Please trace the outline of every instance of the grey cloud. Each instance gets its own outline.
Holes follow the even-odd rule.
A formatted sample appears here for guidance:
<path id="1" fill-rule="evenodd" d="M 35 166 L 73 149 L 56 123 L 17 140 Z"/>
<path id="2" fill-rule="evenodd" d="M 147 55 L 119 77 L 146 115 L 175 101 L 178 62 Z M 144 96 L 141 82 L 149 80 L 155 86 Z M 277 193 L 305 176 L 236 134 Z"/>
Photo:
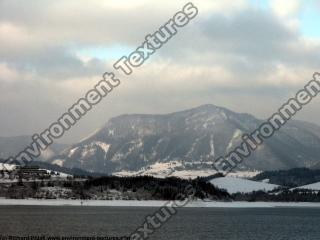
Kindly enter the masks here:
<path id="1" fill-rule="evenodd" d="M 201 64 L 211 64 L 214 62 L 225 64 L 236 62 L 240 64 L 243 62 L 253 63 L 262 69 L 267 65 L 272 66 L 272 64 L 281 62 L 292 65 L 307 65 L 313 67 L 317 67 L 320 57 L 317 53 L 320 49 L 320 44 L 310 47 L 306 47 L 303 42 L 299 33 L 288 28 L 285 24 L 284 20 L 279 18 L 270 12 L 258 9 L 247 8 L 230 16 L 222 13 L 215 13 L 206 18 L 198 19 L 197 23 L 187 27 L 187 29 L 183 29 L 182 32 L 169 47 L 163 50 L 163 55 L 170 58 L 184 59 L 184 61 L 199 61 L 199 55 L 203 57 Z"/>
<path id="2" fill-rule="evenodd" d="M 106 63 L 98 59 L 92 59 L 86 63 L 83 62 L 76 56 L 66 47 L 48 47 L 46 48 L 40 48 L 30 52 L 28 51 L 16 56 L 12 56 L 8 55 L 7 56 L 1 55 L 0 58 L 0 62 L 5 62 L 18 71 L 23 72 L 31 71 L 36 74 L 40 77 L 45 79 L 64 80 L 71 77 L 80 77 L 96 75 L 98 73 L 106 71 Z"/>
<path id="3" fill-rule="evenodd" d="M 75 42 L 81 44 L 108 44 L 112 43 L 125 44 L 138 44 L 145 34 L 154 30 L 158 24 L 166 21 L 170 14 L 170 10 L 163 8 L 158 8 L 156 10 L 152 4 L 146 4 L 139 7 L 131 8 L 123 8 L 118 10 L 115 8 L 103 8 L 99 5 L 104 2 L 98 1 L 92 1 L 89 3 L 83 0 L 66 2 L 59 0 L 53 2 L 46 0 L 37 0 L 29 2 L 25 4 L 18 0 L 2 0 L 0 3 L 0 21 L 12 23 L 41 38 L 47 45 L 59 43 L 59 41 L 68 42 Z"/>
<path id="4" fill-rule="evenodd" d="M 217 13 L 202 18 L 200 13 L 198 18 L 183 29 L 148 61 L 145 65 L 135 71 L 133 75 L 123 79 L 122 85 L 85 118 L 69 135 L 68 140 L 77 141 L 81 137 L 101 126 L 111 117 L 119 114 L 139 112 L 150 113 L 162 113 L 184 109 L 206 103 L 212 103 L 230 108 L 234 110 L 256 114 L 260 117 L 266 117 L 293 92 L 295 87 L 288 84 L 271 85 L 263 80 L 275 72 L 278 63 L 294 68 L 297 66 L 316 70 L 319 63 L 319 47 L 306 48 L 301 42 L 299 33 L 290 30 L 274 15 L 265 11 L 247 8 L 227 16 Z M 176 9 L 152 9 L 152 4 L 135 9 L 123 9 L 119 12 L 112 9 L 100 9 L 83 1 L 78 4 L 74 1 L 49 1 L 35 0 L 22 5 L 22 1 L 0 0 L 0 23 L 9 23 L 24 30 L 32 40 L 21 43 L 17 39 L 0 46 L 0 63 L 5 63 L 18 72 L 21 79 L 11 82 L 3 82 L 0 75 L 0 111 L 2 115 L 0 130 L 3 135 L 31 134 L 46 127 L 62 113 L 81 95 L 81 91 L 70 91 L 66 88 L 60 88 L 53 83 L 59 80 L 62 84 L 72 78 L 78 78 L 101 75 L 105 71 L 112 70 L 111 65 L 95 58 L 84 64 L 74 53 L 73 46 L 84 47 L 109 46 L 116 43 L 137 47 L 143 40 L 145 35 L 153 32 L 170 18 Z M 219 75 L 210 75 L 206 72 L 187 76 L 182 71 L 193 69 L 197 73 L 199 67 L 213 68 L 217 65 L 231 74 L 235 81 L 216 84 Z M 153 65 L 165 65 L 150 71 Z M 318 112 L 308 114 L 314 119 Z M 23 77 L 31 73 L 32 78 L 27 79 Z M 2 36 L 0 37 L 10 39 L 11 36 Z M 79 87 L 75 83 L 74 90 Z M 176 71 L 176 64 L 180 72 Z"/>

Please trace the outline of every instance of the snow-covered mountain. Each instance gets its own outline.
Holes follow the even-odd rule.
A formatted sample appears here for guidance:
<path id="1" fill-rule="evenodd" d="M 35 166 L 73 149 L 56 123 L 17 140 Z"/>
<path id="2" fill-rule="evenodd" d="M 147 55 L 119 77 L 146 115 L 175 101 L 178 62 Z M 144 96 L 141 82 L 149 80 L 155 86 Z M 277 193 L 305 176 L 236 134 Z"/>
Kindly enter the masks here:
<path id="1" fill-rule="evenodd" d="M 90 171 L 107 173 L 128 172 L 134 172 L 163 171 L 167 176 L 179 171 L 201 171 L 207 169 L 213 171 L 211 166 L 214 159 L 227 153 L 240 143 L 242 134 L 251 132 L 257 128 L 262 121 L 249 114 L 237 113 L 224 108 L 211 105 L 204 105 L 199 107 L 184 111 L 161 115 L 136 114 L 119 116 L 109 120 L 104 127 L 79 143 L 65 150 L 59 155 L 52 159 L 52 163 L 67 167 L 76 167 Z M 247 159 L 239 166 L 239 170 L 263 170 L 286 169 L 297 167 L 313 167 L 320 162 L 320 127 L 314 124 L 298 121 L 291 121 L 261 146 Z"/>

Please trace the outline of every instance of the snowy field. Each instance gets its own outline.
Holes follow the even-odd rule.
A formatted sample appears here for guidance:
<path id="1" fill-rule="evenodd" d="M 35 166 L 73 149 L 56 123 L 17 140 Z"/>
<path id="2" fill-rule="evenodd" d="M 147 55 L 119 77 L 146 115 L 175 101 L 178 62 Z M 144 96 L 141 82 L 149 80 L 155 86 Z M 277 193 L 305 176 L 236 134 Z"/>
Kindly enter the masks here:
<path id="1" fill-rule="evenodd" d="M 266 191 L 270 191 L 280 186 L 276 185 L 262 182 L 258 182 L 239 178 L 231 177 L 219 177 L 221 178 L 216 178 L 211 180 L 210 183 L 211 183 L 215 186 L 219 187 L 220 189 L 224 189 L 228 191 L 231 194 L 238 192 L 247 193 L 260 190 Z"/>
<path id="2" fill-rule="evenodd" d="M 123 176 L 141 176 L 146 175 L 153 176 L 157 178 L 174 177 L 185 179 L 194 179 L 198 177 L 205 177 L 214 175 L 218 173 L 215 169 L 211 168 L 195 170 L 178 170 L 175 168 L 182 168 L 183 164 L 179 161 L 172 161 L 163 163 L 158 162 L 151 165 L 146 169 L 142 169 L 138 171 L 122 171 L 113 173 L 113 175 L 122 177 Z M 237 171 L 235 172 L 228 173 L 228 176 L 243 178 L 251 178 L 262 172 L 260 171 Z M 193 162 L 191 163 L 185 162 L 186 165 L 199 164 L 199 167 L 202 163 L 200 162 Z M 211 162 L 207 162 L 208 165 L 212 164 Z M 222 174 L 226 174 L 226 172 L 221 172 Z"/>
<path id="3" fill-rule="evenodd" d="M 99 206 L 122 207 L 160 207 L 165 205 L 168 201 L 140 201 L 132 200 L 128 201 L 120 200 L 109 201 L 105 200 L 87 200 L 83 201 L 79 200 L 50 200 L 28 199 L 0 199 L 0 205 L 12 205 L 35 206 Z M 309 207 L 320 208 L 320 203 L 314 203 L 302 202 L 298 203 L 294 202 L 241 202 L 237 201 L 231 202 L 223 202 L 211 201 L 207 202 L 199 200 L 198 201 L 194 201 L 188 204 L 186 207 L 204 208 L 262 208 L 285 207 Z"/>

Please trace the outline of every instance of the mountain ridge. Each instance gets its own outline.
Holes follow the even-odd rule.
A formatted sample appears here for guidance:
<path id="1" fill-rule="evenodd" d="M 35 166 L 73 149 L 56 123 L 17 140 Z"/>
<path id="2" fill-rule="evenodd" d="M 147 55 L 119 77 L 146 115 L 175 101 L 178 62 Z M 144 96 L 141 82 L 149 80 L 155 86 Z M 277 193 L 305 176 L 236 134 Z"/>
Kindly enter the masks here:
<path id="1" fill-rule="evenodd" d="M 165 114 L 125 114 L 112 118 L 101 128 L 97 132 L 80 142 L 69 147 L 53 158 L 50 162 L 66 167 L 73 167 L 80 168 L 90 171 L 112 174 L 119 172 L 145 172 L 151 169 L 162 171 L 165 176 L 175 171 L 196 171 L 206 169 L 212 169 L 213 160 L 220 156 L 224 155 L 240 143 L 242 134 L 255 130 L 263 120 L 257 119 L 251 114 L 235 112 L 223 107 L 219 107 L 212 104 L 206 104 L 191 109 Z M 287 169 L 297 167 L 313 167 L 319 163 L 320 149 L 320 126 L 295 120 L 291 120 L 270 139 L 269 139 L 238 168 L 238 170 L 266 170 Z"/>

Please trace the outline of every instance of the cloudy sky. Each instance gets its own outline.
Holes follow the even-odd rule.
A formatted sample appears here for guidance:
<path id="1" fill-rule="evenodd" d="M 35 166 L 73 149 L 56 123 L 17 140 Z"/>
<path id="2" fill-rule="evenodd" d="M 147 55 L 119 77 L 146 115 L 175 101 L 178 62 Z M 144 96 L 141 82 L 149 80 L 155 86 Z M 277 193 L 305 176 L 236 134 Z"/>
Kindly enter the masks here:
<path id="1" fill-rule="evenodd" d="M 158 51 L 141 67 L 137 69 L 129 76 L 118 75 L 122 80 L 122 84 L 66 134 L 61 142 L 77 142 L 101 126 L 111 117 L 126 113 L 165 113 L 189 108 L 208 103 L 226 107 L 234 111 L 250 113 L 260 118 L 268 117 L 312 77 L 313 72 L 320 71 L 320 3 L 315 0 L 193 0 L 199 11 L 199 15 Z M 22 1 L 14 0 L 0 0 L 0 136 L 27 135 L 43 131 L 72 105 L 81 96 L 101 79 L 101 74 L 106 71 L 113 71 L 112 64 L 123 55 L 127 55 L 142 43 L 146 35 L 154 32 L 180 10 L 187 1 L 121 0 L 57 0 L 53 1 L 45 0 Z M 315 99 L 296 118 L 318 123 L 320 118 L 319 99 Z"/>

